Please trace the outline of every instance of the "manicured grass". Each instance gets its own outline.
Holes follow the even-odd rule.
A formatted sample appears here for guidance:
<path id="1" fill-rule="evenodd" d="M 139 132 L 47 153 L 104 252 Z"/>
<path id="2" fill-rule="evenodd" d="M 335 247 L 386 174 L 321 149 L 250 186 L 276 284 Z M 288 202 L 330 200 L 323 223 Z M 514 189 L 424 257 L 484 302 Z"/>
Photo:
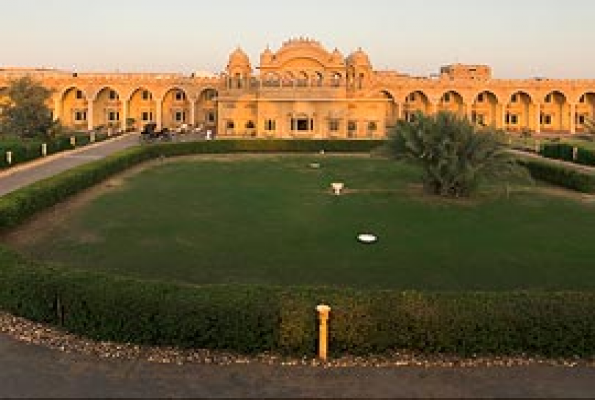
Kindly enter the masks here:
<path id="1" fill-rule="evenodd" d="M 37 257 L 89 269 L 105 270 L 125 275 L 198 284 L 223 283 L 244 283 L 436 290 L 595 289 L 595 205 L 560 196 L 549 196 L 530 191 L 514 192 L 509 199 L 502 195 L 484 195 L 474 201 L 445 201 L 422 195 L 417 183 L 420 171 L 387 160 L 364 157 L 300 156 L 230 156 L 219 159 L 200 158 L 181 160 L 146 170 L 125 180 L 123 185 L 97 198 L 83 208 L 72 213 L 59 226 L 47 227 L 46 235 L 30 243 L 22 250 Z M 357 243 L 356 235 L 362 232 L 376 233 L 380 240 L 375 246 Z M 350 191 L 339 198 L 330 194 L 330 182 L 344 181 Z M 321 169 L 310 168 L 312 161 L 321 163 Z"/>

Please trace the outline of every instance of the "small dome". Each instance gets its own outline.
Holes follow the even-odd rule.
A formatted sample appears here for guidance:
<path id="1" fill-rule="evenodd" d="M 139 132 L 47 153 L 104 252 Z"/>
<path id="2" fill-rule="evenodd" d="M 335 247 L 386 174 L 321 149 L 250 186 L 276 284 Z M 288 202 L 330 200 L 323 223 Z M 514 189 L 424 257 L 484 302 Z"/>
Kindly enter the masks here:
<path id="1" fill-rule="evenodd" d="M 244 51 L 239 47 L 230 55 L 229 60 L 229 65 L 232 66 L 232 65 L 239 66 L 249 66 L 250 62 L 248 57 Z"/>
<path id="2" fill-rule="evenodd" d="M 341 63 L 344 61 L 344 57 L 342 53 L 336 48 L 335 48 L 332 54 L 331 59 L 334 62 Z"/>
<path id="3" fill-rule="evenodd" d="M 267 47 L 263 53 L 261 55 L 261 64 L 267 64 L 273 61 L 273 58 L 274 56 L 272 52 L 268 46 Z"/>
<path id="4" fill-rule="evenodd" d="M 371 64 L 368 56 L 360 47 L 359 49 L 350 55 L 347 60 L 349 65 L 356 66 L 370 66 Z"/>

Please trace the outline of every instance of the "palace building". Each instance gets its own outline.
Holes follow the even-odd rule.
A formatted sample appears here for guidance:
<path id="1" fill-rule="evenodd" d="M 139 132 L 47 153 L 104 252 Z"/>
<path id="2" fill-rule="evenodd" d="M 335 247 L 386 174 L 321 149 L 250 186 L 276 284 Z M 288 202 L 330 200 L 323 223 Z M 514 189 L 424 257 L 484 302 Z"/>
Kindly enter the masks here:
<path id="1" fill-rule="evenodd" d="M 224 72 L 218 75 L 196 74 L 81 73 L 46 69 L 26 69 L 0 68 L 0 104 L 10 80 L 27 74 L 54 91 L 51 107 L 55 117 L 68 127 L 89 130 L 101 127 L 133 127 L 138 129 L 148 122 L 154 122 L 160 127 L 174 128 L 187 125 L 215 131 L 221 136 L 246 136 L 268 138 L 381 138 L 400 119 L 409 119 L 418 111 L 430 114 L 442 110 L 449 110 L 480 124 L 518 132 L 526 130 L 539 133 L 575 133 L 583 131 L 585 120 L 595 117 L 595 80 L 521 79 L 495 79 L 489 66 L 456 64 L 442 67 L 439 74 L 429 77 L 416 77 L 394 71 L 375 71 L 367 54 L 361 48 L 346 56 L 337 49 L 330 51 L 314 40 L 300 38 L 287 41 L 275 52 L 267 47 L 260 56 L 259 66 L 255 67 L 245 53 L 239 48 L 232 52 Z"/>

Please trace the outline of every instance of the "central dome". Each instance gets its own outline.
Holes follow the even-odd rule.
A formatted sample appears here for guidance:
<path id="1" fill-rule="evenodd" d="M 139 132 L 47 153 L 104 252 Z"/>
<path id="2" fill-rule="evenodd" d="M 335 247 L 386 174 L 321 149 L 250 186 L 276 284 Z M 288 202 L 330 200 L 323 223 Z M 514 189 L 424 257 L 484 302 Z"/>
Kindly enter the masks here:
<path id="1" fill-rule="evenodd" d="M 368 55 L 360 48 L 358 48 L 358 50 L 352 53 L 347 59 L 348 64 L 355 66 L 370 66 L 371 64 Z"/>

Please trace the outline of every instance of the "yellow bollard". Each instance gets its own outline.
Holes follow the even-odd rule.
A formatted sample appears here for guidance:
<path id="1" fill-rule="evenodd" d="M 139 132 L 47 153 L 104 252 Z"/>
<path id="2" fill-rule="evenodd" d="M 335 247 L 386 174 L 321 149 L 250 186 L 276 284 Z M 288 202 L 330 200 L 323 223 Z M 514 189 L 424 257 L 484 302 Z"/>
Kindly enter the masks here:
<path id="1" fill-rule="evenodd" d="M 6 160 L 7 164 L 11 165 L 12 163 L 12 151 L 7 151 L 6 154 Z"/>
<path id="2" fill-rule="evenodd" d="M 327 359 L 328 349 L 328 321 L 331 307 L 324 305 L 320 305 L 316 307 L 316 311 L 318 312 L 320 325 L 319 326 L 319 358 L 324 361 L 328 360 Z"/>
<path id="3" fill-rule="evenodd" d="M 47 145 L 46 143 L 42 143 L 41 148 L 41 153 L 43 157 L 47 156 Z"/>

